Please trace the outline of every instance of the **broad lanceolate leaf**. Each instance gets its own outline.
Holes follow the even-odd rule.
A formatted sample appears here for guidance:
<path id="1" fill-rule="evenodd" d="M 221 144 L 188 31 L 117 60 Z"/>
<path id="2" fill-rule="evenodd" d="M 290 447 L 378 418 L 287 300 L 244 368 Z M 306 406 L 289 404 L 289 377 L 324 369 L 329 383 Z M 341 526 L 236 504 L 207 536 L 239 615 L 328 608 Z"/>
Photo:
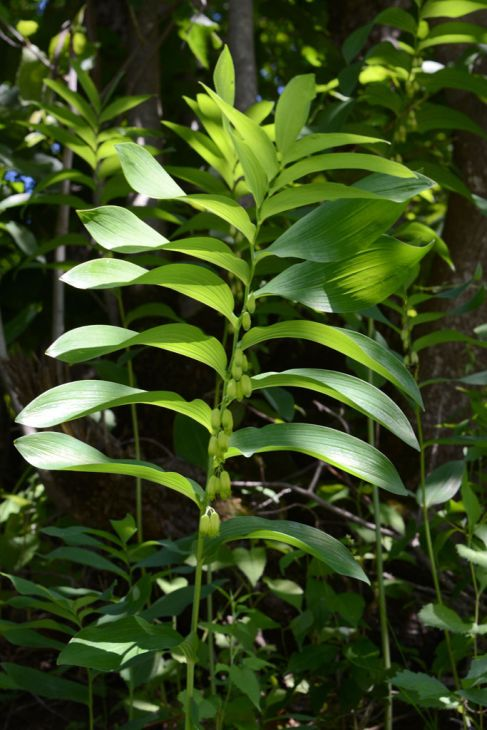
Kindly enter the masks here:
<path id="1" fill-rule="evenodd" d="M 233 106 L 235 97 L 235 72 L 232 58 L 228 47 L 225 45 L 222 51 L 215 66 L 213 78 L 217 94 L 229 105 Z"/>
<path id="2" fill-rule="evenodd" d="M 214 369 L 221 377 L 225 377 L 227 358 L 221 343 L 215 338 L 207 335 L 199 328 L 186 324 L 166 324 L 149 329 L 141 333 L 124 328 L 107 325 L 94 325 L 77 328 L 64 334 L 51 345 L 46 354 L 71 364 L 85 361 L 136 345 L 152 346 L 188 357 L 203 363 Z"/>
<path id="3" fill-rule="evenodd" d="M 126 180 L 134 190 L 139 193 L 155 199 L 169 199 L 176 198 L 186 195 L 180 187 L 165 171 L 162 167 L 143 146 L 130 143 L 115 145 Z"/>
<path id="4" fill-rule="evenodd" d="M 113 205 L 107 205 L 92 209 L 77 211 L 80 219 L 94 240 L 105 249 L 120 253 L 135 253 L 161 249 L 168 242 L 166 238 L 127 209 Z"/>
<path id="5" fill-rule="evenodd" d="M 278 166 L 276 153 L 273 145 L 266 133 L 255 121 L 228 104 L 210 89 L 203 85 L 208 94 L 218 106 L 223 115 L 229 120 L 243 140 L 253 151 L 255 155 L 261 164 L 269 181 L 278 173 Z"/>
<path id="6" fill-rule="evenodd" d="M 123 114 L 128 111 L 138 106 L 151 98 L 151 95 L 137 95 L 133 96 L 124 96 L 114 100 L 103 109 L 100 116 L 100 122 L 103 123 Z"/>
<path id="7" fill-rule="evenodd" d="M 84 704 L 88 704 L 88 692 L 86 686 L 68 679 L 58 676 L 51 672 L 41 671 L 27 666 L 6 662 L 1 665 L 7 676 L 10 681 L 10 689 L 22 690 L 37 696 L 59 701 L 60 700 Z"/>
<path id="8" fill-rule="evenodd" d="M 450 44 L 483 44 L 487 43 L 487 30 L 479 24 L 460 22 L 448 22 L 439 24 L 432 28 L 424 40 L 421 41 L 419 45 L 420 50 L 437 45 Z"/>
<path id="9" fill-rule="evenodd" d="M 308 340 L 319 343 L 338 351 L 381 375 L 410 397 L 413 401 L 422 407 L 422 398 L 416 383 L 402 362 L 396 355 L 379 343 L 360 333 L 354 331 L 304 320 L 293 320 L 295 321 L 282 322 L 264 327 L 257 327 L 250 330 L 243 336 L 241 345 L 244 349 L 272 339 L 287 338 Z"/>
<path id="10" fill-rule="evenodd" d="M 164 246 L 164 250 L 181 253 L 185 254 L 192 257 L 206 261 L 222 268 L 238 276 L 246 285 L 249 281 L 249 277 L 250 273 L 248 264 L 234 253 L 229 246 L 219 239 L 208 237 L 194 237 L 170 242 Z"/>
<path id="11" fill-rule="evenodd" d="M 374 193 L 362 190 L 355 187 L 333 182 L 318 182 L 287 188 L 278 192 L 265 200 L 262 206 L 259 217 L 261 222 L 270 217 L 281 213 L 285 211 L 325 201 L 348 199 L 362 200 L 367 199 L 377 200 L 378 196 Z"/>
<path id="12" fill-rule="evenodd" d="M 432 249 L 432 244 L 421 247 L 406 244 L 388 236 L 381 236 L 370 248 L 352 258 L 343 261 L 321 264 L 306 262 L 291 266 L 255 292 L 256 296 L 277 295 L 299 302 L 319 311 L 341 313 L 359 311 L 385 300 L 389 296 L 398 290 L 401 285 L 408 281 L 415 266 Z"/>
<path id="13" fill-rule="evenodd" d="M 363 170 L 405 178 L 415 178 L 415 173 L 400 163 L 374 155 L 354 152 L 352 153 L 330 153 L 313 156 L 297 162 L 284 170 L 276 179 L 273 185 L 273 190 L 277 190 L 286 185 L 306 175 L 323 171 L 340 169 Z"/>
<path id="14" fill-rule="evenodd" d="M 407 178 L 395 178 L 385 175 L 376 174 L 368 177 L 356 184 L 356 188 L 381 195 L 387 193 L 389 200 L 338 200 L 324 204 L 299 220 L 264 251 L 261 255 L 272 254 L 281 257 L 294 257 L 323 263 L 344 260 L 367 248 L 389 229 L 405 209 L 402 203 L 422 191 L 432 186 L 432 181 L 425 177 Z"/>
<path id="15" fill-rule="evenodd" d="M 146 404 L 160 407 L 183 414 L 193 419 L 211 431 L 211 408 L 203 401 L 198 399 L 189 402 L 176 393 L 168 391 L 147 391 L 108 381 L 98 380 L 83 380 L 75 382 L 62 384 L 45 392 L 33 400 L 17 417 L 17 422 L 39 428 L 45 428 L 110 408 L 131 404 Z"/>
<path id="16" fill-rule="evenodd" d="M 288 83 L 280 96 L 276 107 L 275 124 L 276 146 L 283 156 L 295 141 L 308 119 L 310 106 L 316 94 L 315 78 L 314 74 L 297 75 Z"/>
<path id="17" fill-rule="evenodd" d="M 451 461 L 442 465 L 433 471 L 427 478 L 424 485 L 425 495 L 425 503 L 428 508 L 435 505 L 443 503 L 453 498 L 460 488 L 465 474 L 465 465 L 463 461 Z M 423 504 L 423 490 L 419 488 L 416 497 L 419 505 Z"/>
<path id="18" fill-rule="evenodd" d="M 222 219 L 241 232 L 249 241 L 253 240 L 255 233 L 255 227 L 244 208 L 231 198 L 223 196 L 210 195 L 204 194 L 195 194 L 186 196 L 185 201 L 197 208 L 210 212 Z"/>
<path id="19" fill-rule="evenodd" d="M 487 9 L 487 3 L 483 0 L 427 0 L 420 11 L 422 18 L 431 18 L 444 17 L 457 18 L 462 16 L 479 10 L 483 10 Z"/>
<path id="20" fill-rule="evenodd" d="M 238 317 L 233 313 L 234 301 L 230 288 L 219 276 L 204 266 L 184 263 L 168 264 L 149 271 L 128 261 L 110 258 L 112 259 L 94 259 L 76 266 L 62 276 L 62 280 L 72 286 L 83 289 L 107 289 L 132 285 L 155 285 L 168 288 L 198 301 L 216 310 L 224 316 L 234 325 Z"/>
<path id="21" fill-rule="evenodd" d="M 304 388 L 322 393 L 347 405 L 372 418 L 389 430 L 413 448 L 419 449 L 416 437 L 408 419 L 392 399 L 380 390 L 367 382 L 348 374 L 334 371 L 309 368 L 303 368 L 276 372 L 261 373 L 252 377 L 253 390 L 274 387 L 293 387 Z"/>
<path id="22" fill-rule="evenodd" d="M 158 466 L 146 462 L 129 459 L 112 459 L 96 449 L 72 437 L 62 433 L 45 431 L 23 436 L 15 441 L 15 445 L 25 460 L 36 468 L 46 470 L 77 471 L 82 472 L 119 474 L 141 478 L 172 489 L 184 495 L 199 505 L 204 495 L 203 491 L 197 483 L 174 472 L 166 472 Z"/>
<path id="23" fill-rule="evenodd" d="M 314 133 L 302 137 L 292 144 L 284 156 L 284 163 L 287 164 L 318 152 L 322 152 L 327 149 L 338 147 L 351 145 L 382 144 L 390 144 L 387 141 L 377 138 L 348 133 Z"/>
<path id="24" fill-rule="evenodd" d="M 235 432 L 230 439 L 230 456 L 239 452 L 248 457 L 256 453 L 271 451 L 295 451 L 307 454 L 341 469 L 363 480 L 396 494 L 407 495 L 406 490 L 395 468 L 389 460 L 375 448 L 355 437 L 327 427 L 303 423 L 285 423 L 281 424 L 273 424 L 260 428 L 246 428 Z"/>
<path id="25" fill-rule="evenodd" d="M 63 650 L 58 657 L 58 664 L 84 667 L 100 671 L 119 671 L 136 657 L 149 652 L 169 650 L 176 647 L 184 639 L 168 624 L 154 624 L 150 623 L 139 616 L 128 616 L 119 620 L 100 623 L 83 629 L 74 636 Z"/>
<path id="26" fill-rule="evenodd" d="M 236 517 L 222 522 L 219 536 L 209 541 L 206 547 L 207 559 L 211 559 L 220 545 L 233 540 L 252 539 L 260 539 L 273 540 L 294 546 L 324 563 L 335 572 L 370 583 L 362 569 L 342 543 L 322 531 L 310 526 L 290 521 L 280 520 L 270 520 L 258 517 Z"/>

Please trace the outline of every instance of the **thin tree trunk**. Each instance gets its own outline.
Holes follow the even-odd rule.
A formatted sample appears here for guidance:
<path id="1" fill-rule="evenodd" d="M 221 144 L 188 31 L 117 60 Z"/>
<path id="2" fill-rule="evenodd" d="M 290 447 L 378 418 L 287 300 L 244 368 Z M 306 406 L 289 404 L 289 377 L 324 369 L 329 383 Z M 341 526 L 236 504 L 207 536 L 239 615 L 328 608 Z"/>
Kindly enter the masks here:
<path id="1" fill-rule="evenodd" d="M 257 93 L 257 74 L 254 39 L 253 0 L 229 0 L 228 33 L 228 41 L 236 72 L 236 107 L 241 110 L 245 110 L 256 101 Z"/>
<path id="2" fill-rule="evenodd" d="M 449 248 L 456 270 L 454 274 L 442 263 L 435 267 L 432 284 L 437 284 L 454 279 L 458 284 L 470 280 L 479 264 L 485 273 L 487 269 L 487 218 L 470 201 L 453 192 L 449 197 L 448 208 L 443 231 L 443 236 Z M 478 371 L 487 369 L 487 350 L 473 347 L 469 352 L 463 343 L 449 343 L 431 349 L 423 367 L 422 378 L 448 377 L 453 378 L 464 375 L 468 367 Z M 487 167 L 487 142 L 469 132 L 456 132 L 454 144 L 454 162 L 460 176 L 472 193 L 487 199 L 487 180 L 485 174 Z M 445 421 L 459 421 L 469 415 L 469 400 L 453 386 L 441 384 L 428 387 L 425 392 L 426 400 L 425 422 L 428 437 L 434 433 L 436 425 Z M 482 129 L 487 129 L 487 106 L 472 93 L 452 91 L 446 95 L 450 106 L 468 114 Z M 458 329 L 472 336 L 474 328 L 486 321 L 485 304 L 477 309 L 445 322 L 445 327 Z M 442 62 L 454 61 L 465 47 L 448 46 L 441 55 Z M 487 26 L 487 12 L 466 16 L 465 20 Z M 452 449 L 442 447 L 442 461 L 459 455 Z M 487 61 L 481 57 L 474 72 L 484 74 L 487 70 Z M 455 306 L 461 302 L 444 302 L 444 308 Z M 434 461 L 437 455 L 433 449 Z"/>
<path id="3" fill-rule="evenodd" d="M 54 272 L 53 291 L 52 338 L 56 339 L 65 331 L 65 285 L 60 281 L 60 277 L 63 272 L 56 268 Z M 58 210 L 58 214 L 55 231 L 55 237 L 65 236 L 69 231 L 70 205 L 61 205 Z M 73 154 L 72 150 L 65 147 L 63 153 L 63 169 L 68 170 L 72 168 L 73 162 Z M 56 248 L 54 255 L 54 261 L 61 266 L 65 262 L 66 256 L 66 249 L 65 245 L 61 245 Z M 68 88 L 73 91 L 76 91 L 77 85 L 77 79 L 75 70 L 70 68 L 68 76 Z M 70 180 L 63 180 L 61 184 L 61 193 L 64 195 L 69 195 L 70 189 Z"/>

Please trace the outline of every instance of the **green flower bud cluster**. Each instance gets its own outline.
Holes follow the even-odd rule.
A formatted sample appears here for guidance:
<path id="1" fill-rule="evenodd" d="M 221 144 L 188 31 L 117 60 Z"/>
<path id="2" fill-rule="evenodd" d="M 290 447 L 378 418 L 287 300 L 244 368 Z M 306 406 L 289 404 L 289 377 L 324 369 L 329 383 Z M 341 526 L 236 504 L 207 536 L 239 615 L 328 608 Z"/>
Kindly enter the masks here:
<path id="1" fill-rule="evenodd" d="M 246 331 L 250 330 L 251 324 L 251 315 L 255 312 L 256 306 L 256 302 L 255 295 L 251 292 L 247 298 L 246 306 L 243 312 L 242 312 L 240 320 L 242 328 Z"/>
<path id="2" fill-rule="evenodd" d="M 207 486 L 207 495 L 210 501 L 212 501 L 219 496 L 220 498 L 225 500 L 231 498 L 231 481 L 229 473 L 222 469 L 218 474 L 214 474 L 209 478 Z"/>
<path id="3" fill-rule="evenodd" d="M 217 512 L 211 507 L 207 507 L 205 513 L 200 517 L 199 528 L 200 534 L 207 537 L 217 537 L 220 531 L 220 518 Z"/>
<path id="4" fill-rule="evenodd" d="M 224 409 L 222 414 L 219 409 L 216 408 L 211 411 L 211 417 L 212 435 L 209 440 L 208 451 L 209 456 L 214 457 L 217 462 L 222 462 L 229 445 L 229 438 L 233 429 L 233 418 L 231 413 L 228 409 Z"/>
<path id="5" fill-rule="evenodd" d="M 249 364 L 246 356 L 239 347 L 235 352 L 231 369 L 231 377 L 227 385 L 227 395 L 231 400 L 236 399 L 241 402 L 245 397 L 250 397 L 252 393 L 252 386 L 250 378 L 247 372 L 249 368 Z"/>

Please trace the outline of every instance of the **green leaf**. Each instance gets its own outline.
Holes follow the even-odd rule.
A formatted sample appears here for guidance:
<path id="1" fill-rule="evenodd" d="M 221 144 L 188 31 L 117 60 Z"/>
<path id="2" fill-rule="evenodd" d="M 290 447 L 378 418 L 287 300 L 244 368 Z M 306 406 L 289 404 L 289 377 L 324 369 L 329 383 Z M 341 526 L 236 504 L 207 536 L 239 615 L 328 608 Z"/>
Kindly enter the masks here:
<path id="1" fill-rule="evenodd" d="M 407 670 L 403 670 L 394 676 L 391 681 L 393 685 L 403 691 L 405 698 L 414 704 L 418 704 L 423 707 L 432 707 L 442 709 L 446 709 L 451 706 L 453 698 L 448 689 L 444 684 L 437 679 L 424 673 L 417 673 Z"/>
<path id="2" fill-rule="evenodd" d="M 190 499 L 198 505 L 203 496 L 203 491 L 196 483 L 174 472 L 166 472 L 161 468 L 146 462 L 131 460 L 111 459 L 96 449 L 72 437 L 62 433 L 45 431 L 21 437 L 15 441 L 16 447 L 27 462 L 36 468 L 50 470 L 121 474 L 136 477 L 150 481 L 177 491 Z"/>
<path id="3" fill-rule="evenodd" d="M 325 171 L 342 169 L 349 170 L 362 170 L 379 173 L 401 178 L 416 178 L 415 173 L 405 166 L 399 163 L 376 155 L 355 152 L 351 153 L 329 153 L 313 156 L 295 163 L 284 170 L 275 180 L 272 190 L 276 190 L 306 175 Z"/>
<path id="4" fill-rule="evenodd" d="M 217 238 L 205 237 L 194 237 L 170 242 L 164 246 L 164 250 L 181 253 L 206 261 L 222 268 L 234 274 L 246 284 L 249 282 L 249 277 L 250 273 L 248 264 L 234 253 L 227 244 Z"/>
<path id="5" fill-rule="evenodd" d="M 357 189 L 355 187 L 333 182 L 323 182 L 319 183 L 310 183 L 295 187 L 285 189 L 278 192 L 265 200 L 262 206 L 260 217 L 261 222 L 270 217 L 286 211 L 328 200 L 355 199 L 373 199 L 377 200 L 378 196 L 373 193 Z"/>
<path id="6" fill-rule="evenodd" d="M 132 212 L 121 207 L 113 205 L 78 211 L 78 216 L 94 240 L 105 249 L 119 253 L 135 253 L 161 249 L 168 242 L 166 238 L 144 222 Z"/>
<path id="7" fill-rule="evenodd" d="M 305 125 L 309 115 L 310 106 L 316 94 L 315 78 L 314 74 L 297 75 L 288 83 L 280 96 L 276 108 L 275 123 L 276 146 L 283 156 L 294 142 Z"/>
<path id="8" fill-rule="evenodd" d="M 389 25 L 409 33 L 415 36 L 416 30 L 416 22 L 413 15 L 401 8 L 391 7 L 380 12 L 374 20 L 375 24 Z"/>
<path id="9" fill-rule="evenodd" d="M 58 665 L 69 665 L 88 668 L 100 671 L 119 671 L 136 657 L 149 652 L 164 651 L 174 648 L 182 641 L 182 637 L 169 625 L 157 624 L 152 624 L 138 616 L 128 616 L 119 620 L 100 623 L 83 629 L 74 636 L 60 654 L 58 658 Z"/>
<path id="10" fill-rule="evenodd" d="M 172 199 L 186 195 L 180 187 L 165 171 L 147 150 L 140 145 L 129 143 L 115 145 L 125 177 L 130 186 L 137 192 L 155 199 Z"/>
<path id="11" fill-rule="evenodd" d="M 430 30 L 426 38 L 419 43 L 419 50 L 423 50 L 426 48 L 444 44 L 483 44 L 487 43 L 487 30 L 480 25 L 462 22 L 449 22 L 436 25 Z"/>
<path id="12" fill-rule="evenodd" d="M 82 380 L 57 386 L 43 393 L 32 401 L 17 417 L 17 422 L 39 428 L 45 428 L 101 411 L 129 404 L 149 404 L 183 414 L 193 419 L 211 431 L 211 408 L 203 401 L 198 399 L 189 402 L 176 393 L 168 391 L 147 391 L 108 381 L 98 380 Z"/>
<path id="13" fill-rule="evenodd" d="M 321 393 L 352 407 L 375 420 L 413 448 L 420 449 L 416 437 L 408 419 L 392 399 L 380 390 L 367 382 L 348 374 L 327 370 L 304 368 L 275 372 L 262 373 L 252 377 L 253 390 L 276 387 L 294 387 L 305 388 Z"/>
<path id="14" fill-rule="evenodd" d="M 230 668 L 229 673 L 229 678 L 232 684 L 251 700 L 252 704 L 260 711 L 260 686 L 256 674 L 250 669 L 233 664 Z"/>
<path id="15" fill-rule="evenodd" d="M 292 257 L 319 262 L 325 262 L 345 260 L 359 251 L 366 249 L 391 227 L 404 210 L 405 206 L 391 200 L 337 200 L 323 205 L 297 221 L 264 251 L 263 255 L 272 254 L 281 257 Z M 395 195 L 398 201 L 405 201 L 434 184 L 426 178 L 408 178 L 402 179 L 378 174 L 367 177 L 352 187 L 380 195 L 387 190 L 389 195 Z"/>
<path id="16" fill-rule="evenodd" d="M 369 581 L 359 564 L 355 561 L 348 549 L 340 542 L 324 532 L 313 527 L 295 522 L 282 520 L 271 520 L 259 517 L 250 517 L 246 516 L 228 519 L 222 523 L 219 536 L 206 542 L 207 557 L 210 561 L 220 545 L 230 541 L 246 539 L 257 539 L 272 540 L 291 545 L 316 558 L 337 573 L 357 579 L 369 584 Z"/>
<path id="17" fill-rule="evenodd" d="M 77 110 L 96 132 L 98 128 L 98 123 L 96 115 L 91 108 L 89 103 L 78 93 L 70 89 L 64 83 L 51 79 L 44 79 L 44 84 L 54 91 L 59 96 L 66 101 L 69 105 Z"/>
<path id="18" fill-rule="evenodd" d="M 241 165 L 244 173 L 245 181 L 249 189 L 253 196 L 257 206 L 261 206 L 267 191 L 267 179 L 265 172 L 256 156 L 254 154 L 252 150 L 243 140 L 239 140 L 238 136 L 234 134 L 232 136 L 234 145 Z"/>
<path id="19" fill-rule="evenodd" d="M 465 474 L 465 463 L 462 461 L 451 461 L 442 465 L 433 471 L 427 478 L 424 485 L 425 493 L 425 503 L 427 508 L 439 504 L 441 504 L 451 499 L 456 495 L 460 488 Z M 423 498 L 422 489 L 420 488 L 417 493 L 417 501 L 420 506 L 423 502 Z"/>
<path id="20" fill-rule="evenodd" d="M 483 128 L 477 124 L 466 114 L 456 109 L 448 108 L 443 105 L 429 103 L 423 105 L 416 114 L 417 132 L 424 134 L 433 130 L 443 130 L 448 129 L 458 131 L 466 131 L 484 138 L 486 138 L 487 134 Z"/>
<path id="21" fill-rule="evenodd" d="M 140 333 L 128 329 L 107 325 L 91 325 L 74 329 L 64 334 L 54 342 L 45 353 L 70 364 L 82 362 L 135 345 L 152 346 L 188 357 L 203 363 L 214 369 L 223 379 L 225 376 L 227 360 L 224 349 L 217 339 L 207 335 L 200 329 L 191 325 L 180 323 L 160 325 Z"/>
<path id="22" fill-rule="evenodd" d="M 107 122 L 115 117 L 119 116 L 151 99 L 151 95 L 137 95 L 135 96 L 124 96 L 117 99 L 112 102 L 105 107 L 103 109 L 100 116 L 100 123 Z"/>
<path id="23" fill-rule="evenodd" d="M 288 603 L 299 611 L 302 605 L 304 589 L 295 582 L 288 579 L 278 579 L 265 578 L 264 580 L 266 584 L 274 594 L 278 596 L 282 600 Z"/>
<path id="24" fill-rule="evenodd" d="M 487 342 L 470 336 L 456 330 L 442 329 L 423 336 L 415 340 L 412 346 L 412 350 L 415 352 L 419 352 L 424 349 L 438 345 L 453 342 L 462 342 L 482 348 L 487 347 Z"/>
<path id="25" fill-rule="evenodd" d="M 244 349 L 272 339 L 286 338 L 299 339 L 313 341 L 336 350 L 376 372 L 412 398 L 418 405 L 422 406 L 422 399 L 417 384 L 399 358 L 393 353 L 377 342 L 358 332 L 304 320 L 285 321 L 264 327 L 255 327 L 245 334 L 241 343 Z"/>
<path id="26" fill-rule="evenodd" d="M 371 484 L 375 485 L 395 494 L 406 495 L 407 492 L 395 468 L 389 460 L 375 448 L 355 437 L 327 427 L 304 423 L 284 423 L 280 424 L 271 424 L 261 428 L 250 427 L 234 432 L 231 438 L 229 457 L 240 453 L 247 457 L 257 453 L 262 453 L 270 451 L 293 451 L 306 454 L 345 471 Z"/>
<path id="27" fill-rule="evenodd" d="M 223 115 L 228 119 L 245 142 L 252 150 L 264 169 L 269 181 L 278 173 L 278 166 L 276 153 L 273 145 L 266 133 L 255 121 L 233 107 L 222 99 L 209 88 L 202 84 L 208 94 L 211 98 L 218 106 Z"/>
<path id="28" fill-rule="evenodd" d="M 232 550 L 232 558 L 234 563 L 242 572 L 246 576 L 254 589 L 264 572 L 267 561 L 267 554 L 264 547 L 253 546 L 248 550 L 242 547 L 237 547 Z"/>
<path id="29" fill-rule="evenodd" d="M 453 633 L 462 634 L 468 634 L 473 626 L 464 622 L 455 611 L 442 604 L 435 604 L 429 603 L 420 610 L 418 615 L 422 623 L 426 626 L 432 627 Z"/>
<path id="30" fill-rule="evenodd" d="M 52 672 L 40 671 L 27 666 L 4 662 L 1 666 L 9 679 L 13 684 L 15 688 L 28 692 L 36 696 L 52 699 L 57 701 L 62 700 L 69 702 L 75 702 L 83 704 L 88 704 L 88 692 L 85 686 L 76 682 L 57 676 Z"/>
<path id="31" fill-rule="evenodd" d="M 284 156 L 284 163 L 288 164 L 294 161 L 299 160 L 317 152 L 322 152 L 327 149 L 343 146 L 354 145 L 379 144 L 390 144 L 385 140 L 378 138 L 348 133 L 313 133 L 304 136 L 292 144 Z"/>
<path id="32" fill-rule="evenodd" d="M 47 561 L 60 560 L 65 560 L 71 563 L 77 563 L 92 568 L 97 571 L 104 571 L 113 573 L 121 577 L 128 582 L 130 582 L 129 574 L 123 570 L 111 561 L 94 551 L 85 548 L 67 546 L 69 547 L 59 547 L 50 552 L 46 557 Z"/>
<path id="33" fill-rule="evenodd" d="M 233 106 L 235 98 L 235 72 L 232 57 L 227 45 L 225 45 L 219 57 L 215 66 L 213 77 L 216 93 L 228 104 Z"/>
<path id="34" fill-rule="evenodd" d="M 481 567 L 487 570 L 487 550 L 480 550 L 474 549 L 462 544 L 458 544 L 454 547 L 456 547 L 457 552 L 462 558 L 466 560 L 470 563 Z"/>
<path id="35" fill-rule="evenodd" d="M 196 300 L 217 311 L 228 319 L 233 326 L 237 323 L 237 318 L 233 311 L 234 301 L 231 290 L 221 277 L 204 266 L 184 263 L 168 264 L 156 268 L 149 271 L 128 261 L 110 258 L 91 260 L 74 267 L 61 277 L 63 282 L 80 289 L 109 289 L 132 285 L 156 285 L 173 290 L 183 295 Z"/>
<path id="36" fill-rule="evenodd" d="M 462 16 L 479 10 L 483 10 L 487 9 L 487 3 L 483 0 L 428 0 L 420 10 L 422 18 L 431 18 L 444 17 L 457 18 Z"/>
<path id="37" fill-rule="evenodd" d="M 459 68 L 443 68 L 431 74 L 422 74 L 420 80 L 421 84 L 431 93 L 435 93 L 440 90 L 446 88 L 451 88 L 463 91 L 469 91 L 475 94 L 482 100 L 487 99 L 487 80 L 483 75 L 472 73 L 465 69 Z"/>
<path id="38" fill-rule="evenodd" d="M 235 201 L 229 197 L 201 194 L 195 194 L 186 196 L 185 200 L 195 208 L 211 212 L 239 230 L 249 241 L 253 241 L 255 233 L 255 227 L 251 221 L 245 209 Z"/>
<path id="39" fill-rule="evenodd" d="M 256 296 L 277 295 L 294 301 L 298 301 L 318 311 L 343 313 L 359 311 L 383 301 L 408 281 L 414 268 L 431 249 L 433 244 L 421 247 L 406 244 L 388 236 L 383 236 L 367 250 L 348 260 L 322 264 L 308 262 L 292 265 L 255 292 Z"/>
<path id="40" fill-rule="evenodd" d="M 76 60 L 71 62 L 76 72 L 78 81 L 86 94 L 97 115 L 99 114 L 101 102 L 99 93 L 95 85 L 88 72 L 84 70 L 79 62 Z"/>

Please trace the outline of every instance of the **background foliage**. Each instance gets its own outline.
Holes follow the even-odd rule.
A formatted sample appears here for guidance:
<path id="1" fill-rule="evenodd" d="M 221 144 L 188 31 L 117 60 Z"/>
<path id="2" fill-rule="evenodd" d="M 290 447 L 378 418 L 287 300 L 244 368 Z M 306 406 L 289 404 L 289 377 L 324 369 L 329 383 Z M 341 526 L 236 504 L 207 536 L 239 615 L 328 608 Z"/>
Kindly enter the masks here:
<path id="1" fill-rule="evenodd" d="M 387 3 L 288 0 L 197 4 L 189 2 L 67 3 L 9 1 L 0 9 L 3 67 L 1 87 L 0 320 L 2 467 L 0 522 L 2 694 L 5 727 L 127 727 L 283 728 L 288 727 L 483 727 L 487 693 L 485 600 L 487 553 L 485 517 L 486 383 L 483 267 L 486 249 L 486 3 L 463 0 Z"/>

